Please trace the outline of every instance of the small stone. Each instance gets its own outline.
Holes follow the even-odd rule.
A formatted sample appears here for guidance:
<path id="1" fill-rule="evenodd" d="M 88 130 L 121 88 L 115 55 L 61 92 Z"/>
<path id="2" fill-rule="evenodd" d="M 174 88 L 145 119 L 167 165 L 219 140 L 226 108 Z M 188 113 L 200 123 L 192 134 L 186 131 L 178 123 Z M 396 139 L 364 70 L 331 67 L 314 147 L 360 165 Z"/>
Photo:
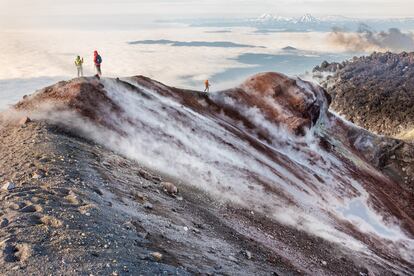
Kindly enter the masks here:
<path id="1" fill-rule="evenodd" d="M 7 226 L 8 224 L 9 226 L 9 220 L 5 218 L 1 220 L 0 224 L 0 228 L 3 228 Z"/>
<path id="2" fill-rule="evenodd" d="M 144 201 L 146 200 L 146 196 L 143 194 L 139 192 L 135 193 L 133 195 L 135 199 L 140 201 Z"/>
<path id="3" fill-rule="evenodd" d="M 199 234 L 201 231 L 198 229 L 194 228 L 191 230 L 195 233 Z"/>
<path id="4" fill-rule="evenodd" d="M 188 227 L 185 226 L 183 227 L 184 231 L 188 232 L 187 231 L 189 230 Z"/>
<path id="5" fill-rule="evenodd" d="M 327 265 L 327 262 L 325 261 L 321 261 L 322 265 L 325 266 Z"/>
<path id="6" fill-rule="evenodd" d="M 39 162 L 44 163 L 46 163 L 50 161 L 50 159 L 48 157 L 44 156 L 40 158 L 39 161 Z"/>
<path id="7" fill-rule="evenodd" d="M 31 120 L 29 117 L 25 116 L 26 117 L 23 117 L 19 120 L 18 125 L 22 126 L 27 124 L 32 121 Z"/>
<path id="8" fill-rule="evenodd" d="M 2 187 L 1 189 L 4 191 L 10 191 L 16 188 L 16 185 L 12 182 L 6 182 Z"/>
<path id="9" fill-rule="evenodd" d="M 4 227 L 8 226 L 9 222 L 9 220 L 5 218 L 3 218 L 0 224 L 0 228 L 4 228 Z"/>
<path id="10" fill-rule="evenodd" d="M 161 253 L 157 252 L 152 252 L 150 255 L 154 260 L 158 262 L 161 261 L 161 260 L 163 256 Z"/>
<path id="11" fill-rule="evenodd" d="M 231 256 L 227 257 L 229 258 L 229 260 L 237 263 L 238 261 L 235 257 Z"/>
<path id="12" fill-rule="evenodd" d="M 243 250 L 242 253 L 248 260 L 251 260 L 252 258 L 252 253 L 251 252 L 247 250 Z"/>
<path id="13" fill-rule="evenodd" d="M 178 194 L 178 188 L 173 184 L 169 182 L 162 182 L 161 185 L 163 189 L 164 192 L 172 196 L 174 196 Z"/>
<path id="14" fill-rule="evenodd" d="M 40 179 L 45 177 L 46 175 L 45 171 L 41 170 L 38 170 L 34 172 L 32 176 L 33 179 Z"/>
<path id="15" fill-rule="evenodd" d="M 153 205 L 151 203 L 147 202 L 142 206 L 146 209 L 153 209 Z"/>

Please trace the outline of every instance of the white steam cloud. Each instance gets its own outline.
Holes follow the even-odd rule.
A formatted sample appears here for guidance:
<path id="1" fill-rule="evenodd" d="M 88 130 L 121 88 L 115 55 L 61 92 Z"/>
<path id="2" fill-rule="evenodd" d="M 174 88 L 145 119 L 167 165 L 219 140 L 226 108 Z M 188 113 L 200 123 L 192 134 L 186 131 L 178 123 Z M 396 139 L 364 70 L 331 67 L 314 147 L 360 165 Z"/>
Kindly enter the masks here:
<path id="1" fill-rule="evenodd" d="M 405 33 L 396 28 L 392 28 L 387 31 L 376 32 L 372 30 L 365 24 L 361 24 L 358 33 L 347 32 L 339 28 L 335 28 L 328 37 L 328 41 L 335 46 L 344 48 L 347 51 L 361 52 L 384 51 L 394 51 L 392 52 L 410 51 L 414 50 L 414 37 L 412 33 Z"/>

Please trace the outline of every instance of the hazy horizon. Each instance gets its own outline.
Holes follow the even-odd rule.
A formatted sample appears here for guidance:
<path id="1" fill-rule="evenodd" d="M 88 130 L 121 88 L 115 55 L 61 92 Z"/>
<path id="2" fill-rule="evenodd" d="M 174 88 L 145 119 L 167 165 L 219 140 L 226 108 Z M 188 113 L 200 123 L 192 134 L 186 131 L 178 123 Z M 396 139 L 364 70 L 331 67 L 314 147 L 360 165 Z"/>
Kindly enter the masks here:
<path id="1" fill-rule="evenodd" d="M 254 17 L 266 13 L 270 13 L 282 16 L 296 17 L 309 13 L 315 16 L 323 16 L 336 15 L 354 18 L 400 18 L 413 17 L 414 2 L 406 0 L 386 1 L 360 0 L 278 0 L 230 0 L 226 1 L 210 0 L 205 1 L 185 0 L 143 0 L 139 1 L 133 0 L 123 0 L 119 1 L 113 0 L 70 0 L 62 0 L 58 1 L 46 0 L 0 0 L 0 29 L 34 27 L 39 25 L 43 27 L 57 23 L 74 23 L 78 20 L 82 21 L 89 17 L 92 21 L 101 19 L 103 24 L 109 17 L 118 20 L 124 16 L 128 19 L 134 18 L 135 22 L 146 24 L 152 21 L 188 18 L 219 18 Z"/>
<path id="2" fill-rule="evenodd" d="M 404 0 L 391 1 L 355 0 L 281 0 L 277 1 L 237 0 L 222 1 L 214 0 L 203 1 L 187 0 L 118 0 L 59 0 L 0 0 L 0 56 L 3 65 L 0 69 L 0 107 L 13 103 L 23 95 L 63 79 L 75 77 L 74 57 L 79 54 L 85 57 L 85 75 L 92 75 L 94 71 L 90 53 L 96 49 L 102 52 L 104 77 L 120 77 L 142 74 L 174 86 L 200 90 L 206 77 L 212 80 L 214 90 L 230 88 L 238 84 L 248 76 L 259 72 L 276 71 L 292 76 L 303 75 L 324 60 L 333 61 L 342 61 L 355 55 L 368 54 L 373 51 L 400 50 L 414 50 L 412 21 L 400 26 L 394 21 L 374 26 L 377 33 L 341 34 L 331 34 L 333 25 L 325 24 L 323 28 L 312 28 L 312 25 L 274 26 L 257 24 L 250 20 L 239 20 L 234 24 L 229 24 L 228 18 L 257 18 L 264 13 L 292 17 L 299 17 L 308 13 L 314 16 L 338 15 L 354 18 L 406 17 L 414 7 L 414 3 Z M 358 31 L 359 20 L 347 25 L 338 26 Z M 295 47 L 298 51 L 284 51 L 287 46 Z M 217 18 L 213 23 L 205 18 Z M 388 28 L 399 28 L 391 32 Z"/>

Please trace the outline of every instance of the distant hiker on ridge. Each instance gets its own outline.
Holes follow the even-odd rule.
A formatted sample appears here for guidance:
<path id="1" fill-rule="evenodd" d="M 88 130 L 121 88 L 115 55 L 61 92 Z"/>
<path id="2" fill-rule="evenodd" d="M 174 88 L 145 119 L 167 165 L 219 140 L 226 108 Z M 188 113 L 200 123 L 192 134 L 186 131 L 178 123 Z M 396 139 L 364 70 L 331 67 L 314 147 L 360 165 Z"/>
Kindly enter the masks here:
<path id="1" fill-rule="evenodd" d="M 94 63 L 97 71 L 97 75 L 100 76 L 102 75 L 101 68 L 102 59 L 101 57 L 95 49 L 94 54 Z"/>
<path id="2" fill-rule="evenodd" d="M 83 65 L 84 59 L 79 56 L 77 56 L 75 60 L 75 65 L 77 69 L 77 73 L 78 79 L 81 75 L 83 78 Z"/>
<path id="3" fill-rule="evenodd" d="M 209 80 L 205 80 L 204 85 L 205 83 L 205 88 L 204 92 L 209 92 L 209 89 L 211 85 L 210 86 Z"/>

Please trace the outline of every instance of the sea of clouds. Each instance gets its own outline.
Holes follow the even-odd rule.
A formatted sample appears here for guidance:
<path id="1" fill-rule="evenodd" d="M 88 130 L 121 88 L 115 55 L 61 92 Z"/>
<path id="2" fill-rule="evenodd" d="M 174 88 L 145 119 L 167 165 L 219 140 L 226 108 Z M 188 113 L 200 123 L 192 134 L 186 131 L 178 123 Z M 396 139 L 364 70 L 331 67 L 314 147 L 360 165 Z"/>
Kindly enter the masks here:
<path id="1" fill-rule="evenodd" d="M 287 33 L 257 34 L 253 28 L 191 28 L 185 26 L 173 25 L 157 27 L 144 27 L 133 30 L 93 30 L 49 29 L 15 30 L 0 30 L 0 59 L 2 63 L 0 70 L 0 110 L 15 102 L 18 98 L 57 81 L 76 77 L 75 58 L 78 54 L 85 58 L 84 71 L 85 75 L 95 74 L 92 58 L 94 49 L 101 53 L 103 60 L 102 68 L 104 76 L 117 77 L 144 75 L 174 86 L 201 90 L 205 79 L 211 78 L 212 87 L 215 91 L 232 87 L 251 74 L 266 70 L 278 70 L 290 74 L 299 75 L 311 69 L 312 65 L 301 66 L 300 58 L 289 60 L 286 55 L 303 57 L 316 56 L 315 65 L 327 58 L 327 46 L 320 42 L 326 40 L 327 33 Z M 264 66 L 265 59 L 247 62 L 242 58 L 247 54 L 253 56 L 257 54 L 264 54 L 275 60 L 275 69 L 268 63 Z M 184 46 L 178 47 L 168 44 L 130 44 L 131 41 L 170 40 Z M 287 53 L 281 49 L 287 46 L 297 47 L 299 51 Z M 332 48 L 329 52 L 337 54 L 336 60 L 340 61 L 346 56 Z M 278 62 L 277 55 L 284 55 L 284 59 Z M 191 42 L 196 42 L 197 47 L 191 46 Z M 217 80 L 213 78 L 217 75 L 221 77 Z M 250 70 L 237 71 L 246 68 Z"/>

